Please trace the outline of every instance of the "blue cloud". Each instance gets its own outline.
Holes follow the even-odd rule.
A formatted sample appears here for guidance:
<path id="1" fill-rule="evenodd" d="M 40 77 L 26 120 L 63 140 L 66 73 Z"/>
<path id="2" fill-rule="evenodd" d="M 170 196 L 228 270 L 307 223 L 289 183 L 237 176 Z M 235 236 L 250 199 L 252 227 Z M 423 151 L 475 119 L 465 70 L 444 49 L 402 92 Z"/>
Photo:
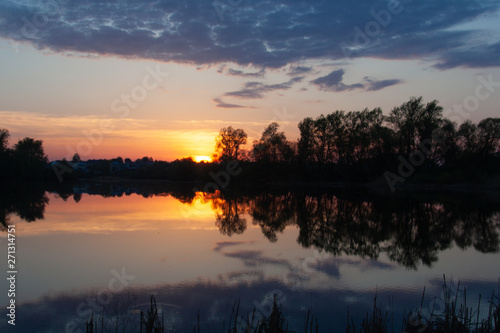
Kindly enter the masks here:
<path id="1" fill-rule="evenodd" d="M 248 99 L 254 99 L 263 98 L 265 93 L 280 90 L 287 90 L 291 88 L 294 84 L 302 81 L 304 77 L 303 76 L 299 77 L 294 77 L 288 81 L 276 84 L 266 84 L 259 82 L 251 81 L 245 83 L 243 88 L 239 90 L 225 93 L 225 96 Z"/>
<path id="2" fill-rule="evenodd" d="M 364 88 L 363 84 L 359 83 L 347 85 L 343 83 L 343 76 L 345 72 L 342 68 L 337 70 L 333 71 L 327 75 L 316 79 L 311 81 L 312 84 L 319 86 L 320 90 L 329 91 L 338 91 L 336 92 L 342 91 Z"/>
<path id="3" fill-rule="evenodd" d="M 132 0 L 96 1 L 64 1 L 30 2 L 18 0 L 5 0 L 0 2 L 0 36 L 16 41 L 29 43 L 40 49 L 48 49 L 58 52 L 70 52 L 113 55 L 122 57 L 150 59 L 200 65 L 232 62 L 242 66 L 252 65 L 258 67 L 276 68 L 313 59 L 326 59 L 335 60 L 359 57 L 373 57 L 385 59 L 434 59 L 438 68 L 500 66 L 500 58 L 495 56 L 499 49 L 497 28 L 490 38 L 484 38 L 481 30 L 452 30 L 456 25 L 478 19 L 485 14 L 500 10 L 500 2 L 460 0 L 423 1 L 395 0 L 324 1 L 273 0 L 253 2 L 245 1 L 233 6 L 228 2 L 222 11 L 210 1 L 180 1 L 166 0 L 152 1 Z M 308 71 L 306 66 L 294 68 L 297 75 Z M 243 72 L 233 71 L 233 75 L 246 76 Z"/>
<path id="4" fill-rule="evenodd" d="M 368 83 L 366 87 L 366 90 L 371 91 L 375 91 L 380 90 L 384 88 L 402 83 L 404 81 L 397 79 L 390 79 L 386 80 L 374 81 L 369 79 L 365 79 L 369 82 Z"/>

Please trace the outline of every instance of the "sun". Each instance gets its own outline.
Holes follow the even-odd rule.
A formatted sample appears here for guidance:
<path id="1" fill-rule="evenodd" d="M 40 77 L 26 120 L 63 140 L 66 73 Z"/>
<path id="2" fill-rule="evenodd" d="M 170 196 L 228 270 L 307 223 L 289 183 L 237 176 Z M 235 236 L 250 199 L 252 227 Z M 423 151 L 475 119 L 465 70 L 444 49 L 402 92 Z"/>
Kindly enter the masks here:
<path id="1" fill-rule="evenodd" d="M 211 162 L 212 160 L 213 159 L 209 156 L 203 156 L 199 155 L 201 156 L 193 156 L 193 160 L 198 163 L 203 161 L 206 162 Z"/>

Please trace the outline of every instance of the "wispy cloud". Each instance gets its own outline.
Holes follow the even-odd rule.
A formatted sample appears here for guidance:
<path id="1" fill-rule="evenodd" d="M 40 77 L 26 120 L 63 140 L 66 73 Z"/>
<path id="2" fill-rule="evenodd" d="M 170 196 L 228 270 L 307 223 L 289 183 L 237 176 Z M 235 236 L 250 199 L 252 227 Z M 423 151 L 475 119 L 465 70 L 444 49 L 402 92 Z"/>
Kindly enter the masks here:
<path id="1" fill-rule="evenodd" d="M 403 83 L 403 81 L 398 79 L 394 79 L 375 81 L 371 80 L 367 78 L 368 79 L 366 79 L 368 83 L 366 89 L 366 90 L 371 91 L 375 91 L 380 90 L 384 88 L 402 83 Z"/>
<path id="2" fill-rule="evenodd" d="M 369 91 L 376 91 L 391 86 L 402 83 L 403 81 L 398 79 L 374 80 L 368 77 L 365 77 L 362 83 L 346 84 L 343 81 L 343 77 L 345 73 L 344 69 L 339 69 L 333 71 L 326 76 L 320 77 L 314 80 L 310 81 L 311 84 L 318 86 L 320 90 L 327 91 L 333 91 L 338 92 L 351 90 L 358 89 L 363 89 Z"/>
<path id="3" fill-rule="evenodd" d="M 223 102 L 220 98 L 216 98 L 212 100 L 216 103 L 216 105 L 217 107 L 222 108 L 245 108 L 245 106 Z"/>
<path id="4" fill-rule="evenodd" d="M 289 75 L 293 76 L 298 75 L 302 75 L 311 72 L 313 68 L 312 67 L 304 66 L 291 66 L 290 70 L 288 72 Z"/>
<path id="5" fill-rule="evenodd" d="M 347 85 L 343 83 L 343 76 L 345 72 L 342 68 L 337 70 L 333 71 L 327 75 L 316 79 L 309 82 L 318 86 L 320 90 L 329 91 L 335 91 L 339 92 L 340 91 L 351 90 L 355 89 L 364 88 L 364 85 L 359 83 Z"/>
<path id="6" fill-rule="evenodd" d="M 231 68 L 230 67 L 226 73 L 226 74 L 232 76 L 248 77 L 261 78 L 265 75 L 265 69 L 261 69 L 260 71 L 256 72 L 245 72 L 241 70 L 236 70 Z"/>
<path id="7" fill-rule="evenodd" d="M 241 90 L 234 91 L 225 93 L 224 95 L 234 97 L 248 99 L 254 99 L 263 98 L 266 93 L 279 90 L 288 90 L 296 83 L 300 82 L 305 78 L 302 76 L 299 77 L 294 77 L 288 81 L 276 84 L 266 84 L 259 82 L 252 81 L 250 82 L 246 82 Z"/>

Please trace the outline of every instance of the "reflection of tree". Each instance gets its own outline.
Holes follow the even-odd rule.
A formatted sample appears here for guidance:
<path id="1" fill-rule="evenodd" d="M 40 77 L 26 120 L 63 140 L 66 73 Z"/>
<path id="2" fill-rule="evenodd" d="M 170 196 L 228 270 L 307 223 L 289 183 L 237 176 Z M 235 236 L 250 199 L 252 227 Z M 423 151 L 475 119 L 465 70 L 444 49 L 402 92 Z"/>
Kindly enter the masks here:
<path id="1" fill-rule="evenodd" d="M 275 241 L 277 232 L 283 231 L 287 225 L 297 224 L 299 228 L 298 243 L 305 247 L 313 247 L 337 255 L 355 255 L 377 259 L 381 253 L 386 253 L 391 260 L 410 268 L 416 268 L 420 263 L 429 266 L 437 261 L 439 252 L 451 247 L 453 242 L 462 249 L 471 246 L 482 252 L 495 252 L 499 250 L 500 208 L 486 200 L 479 204 L 468 198 L 453 197 L 454 200 L 437 198 L 433 200 L 419 198 L 415 196 L 403 196 L 395 198 L 382 198 L 374 197 L 364 198 L 326 193 L 308 195 L 288 193 L 284 195 L 261 194 L 247 200 L 250 204 L 250 214 L 261 227 L 264 234 L 270 241 Z"/>
<path id="2" fill-rule="evenodd" d="M 254 224 L 259 224 L 264 235 L 272 242 L 277 241 L 277 232 L 283 232 L 286 226 L 292 224 L 295 215 L 294 202 L 292 193 L 289 192 L 283 195 L 274 195 L 265 193 L 256 197 L 251 203 L 251 216 L 252 214 Z"/>
<path id="3" fill-rule="evenodd" d="M 297 222 L 299 226 L 300 230 L 298 242 L 306 247 L 313 246 L 317 248 L 325 250 L 336 255 L 345 254 L 355 254 L 364 257 L 376 258 L 379 254 L 380 250 L 379 242 L 382 238 L 383 233 L 379 224 L 368 219 L 368 215 L 372 209 L 372 205 L 359 201 L 353 201 L 341 200 L 331 194 L 323 194 L 316 196 L 304 196 L 299 201 L 297 206 L 298 212 Z"/>
<path id="4" fill-rule="evenodd" d="M 336 193 L 316 191 L 312 193 L 286 192 L 276 194 L 266 193 L 243 195 L 232 192 L 194 193 L 191 187 L 178 188 L 171 185 L 159 187 L 150 183 L 144 188 L 134 185 L 95 186 L 90 184 L 58 190 L 59 195 L 63 198 L 72 197 L 78 203 L 82 193 L 100 194 L 105 197 L 121 195 L 125 193 L 137 193 L 147 197 L 171 195 L 186 204 L 192 204 L 198 196 L 202 202 L 210 203 L 216 215 L 216 225 L 223 235 L 243 234 L 247 226 L 244 214 L 251 216 L 255 225 L 259 225 L 265 237 L 274 243 L 287 226 L 295 225 L 299 228 L 298 243 L 304 247 L 311 247 L 336 255 L 353 255 L 376 259 L 383 253 L 391 260 L 409 268 L 415 268 L 422 264 L 429 266 L 436 262 L 440 252 L 455 245 L 462 249 L 472 247 L 485 254 L 500 251 L 500 204 L 488 198 L 460 196 L 414 195 L 400 195 L 396 197 L 383 197 L 362 193 Z M 5 186 L 0 194 L 0 228 L 5 230 L 9 223 L 11 214 L 16 214 L 28 222 L 43 218 L 48 199 L 41 188 L 19 188 Z"/>
<path id="5" fill-rule="evenodd" d="M 467 201 L 463 201 L 458 204 L 448 206 L 446 210 L 449 212 L 447 217 L 452 224 L 455 220 L 453 231 L 455 243 L 461 248 L 472 246 L 477 250 L 485 253 L 498 251 L 500 243 L 498 231 L 500 228 L 500 213 L 497 206 L 487 200 L 481 200 L 480 197 L 475 200 Z"/>
<path id="6" fill-rule="evenodd" d="M 416 201 L 412 198 L 405 198 L 395 203 L 390 224 L 392 235 L 389 239 L 388 245 L 385 247 L 385 251 L 390 259 L 406 266 L 415 268 L 420 261 L 424 264 L 428 266 L 437 261 L 439 251 L 445 250 L 451 246 L 453 239 L 452 232 L 452 227 L 446 223 L 440 205 L 436 204 L 424 203 Z"/>
<path id="7" fill-rule="evenodd" d="M 242 197 L 239 197 L 232 194 L 222 195 L 212 199 L 212 207 L 216 213 L 216 225 L 222 234 L 230 236 L 234 234 L 242 234 L 246 229 L 246 219 L 240 218 L 239 214 L 245 212 L 247 205 Z"/>
<path id="8" fill-rule="evenodd" d="M 194 201 L 196 194 L 194 191 L 178 190 L 174 190 L 176 191 L 171 191 L 168 193 L 181 202 L 185 204 L 190 204 Z"/>
<path id="9" fill-rule="evenodd" d="M 342 199 L 332 196 L 323 195 L 304 198 L 305 205 L 299 205 L 298 223 L 300 228 L 299 242 L 305 246 L 312 245 L 337 255 L 344 253 L 377 258 L 380 252 L 385 252 L 390 259 L 410 268 L 416 268 L 419 263 L 429 266 L 437 261 L 439 252 L 451 247 L 454 241 L 461 249 L 472 245 L 482 252 L 497 252 L 499 245 L 499 208 L 492 205 L 463 204 L 475 201 L 464 198 L 454 202 L 422 201 L 415 197 L 372 199 L 371 203 L 352 199 Z"/>
<path id="10" fill-rule="evenodd" d="M 31 188 L 17 187 L 13 185 L 9 186 L 5 184 L 0 197 L 0 227 L 2 231 L 5 231 L 10 222 L 10 214 L 17 214 L 19 217 L 28 222 L 32 222 L 44 218 L 45 206 L 48 204 L 49 200 L 44 190 L 36 187 Z"/>
<path id="11" fill-rule="evenodd" d="M 77 203 L 79 203 L 82 197 L 82 194 L 80 193 L 75 193 L 73 196 L 74 201 Z"/>

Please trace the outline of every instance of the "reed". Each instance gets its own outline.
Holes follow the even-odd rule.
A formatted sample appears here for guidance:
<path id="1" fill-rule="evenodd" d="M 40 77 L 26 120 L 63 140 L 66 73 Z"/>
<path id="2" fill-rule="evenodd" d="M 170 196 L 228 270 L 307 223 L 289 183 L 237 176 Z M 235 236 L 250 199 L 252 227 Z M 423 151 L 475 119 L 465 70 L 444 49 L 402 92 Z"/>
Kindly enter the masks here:
<path id="1" fill-rule="evenodd" d="M 434 313 L 434 305 L 429 314 L 429 309 L 424 309 L 425 287 L 422 293 L 420 306 L 417 310 L 404 315 L 402 327 L 398 332 L 417 333 L 500 333 L 500 300 L 498 292 L 493 291 L 488 301 L 487 316 L 482 318 L 481 296 L 479 296 L 477 308 L 470 307 L 467 303 L 467 294 L 466 287 L 462 288 L 463 296 L 459 302 L 460 283 L 457 284 L 456 289 L 443 278 L 443 287 L 442 285 L 444 308 L 440 313 Z M 246 315 L 246 319 L 240 316 L 240 300 L 235 301 L 232 308 L 227 329 L 225 320 L 220 329 L 211 332 L 234 333 L 283 333 L 294 332 L 313 333 L 326 332 L 318 325 L 318 317 L 308 310 L 304 318 L 303 330 L 295 331 L 288 328 L 288 322 L 283 314 L 282 307 L 278 302 L 278 297 L 275 293 L 271 314 L 264 318 L 258 318 L 256 309 Z M 394 332 L 394 315 L 392 311 L 383 311 L 377 301 L 377 295 L 375 295 L 371 312 L 367 312 L 358 329 L 355 319 L 348 313 L 346 333 L 383 333 Z M 140 333 L 165 333 L 163 313 L 160 317 L 155 298 L 151 295 L 150 306 L 146 313 L 140 312 Z M 86 333 L 98 333 L 98 325 L 93 313 L 90 320 L 86 322 Z M 200 312 L 197 313 L 197 324 L 193 326 L 193 333 L 199 333 L 203 332 L 200 322 Z M 101 316 L 101 333 L 103 330 L 103 322 Z M 170 333 L 176 332 L 172 327 Z"/>

